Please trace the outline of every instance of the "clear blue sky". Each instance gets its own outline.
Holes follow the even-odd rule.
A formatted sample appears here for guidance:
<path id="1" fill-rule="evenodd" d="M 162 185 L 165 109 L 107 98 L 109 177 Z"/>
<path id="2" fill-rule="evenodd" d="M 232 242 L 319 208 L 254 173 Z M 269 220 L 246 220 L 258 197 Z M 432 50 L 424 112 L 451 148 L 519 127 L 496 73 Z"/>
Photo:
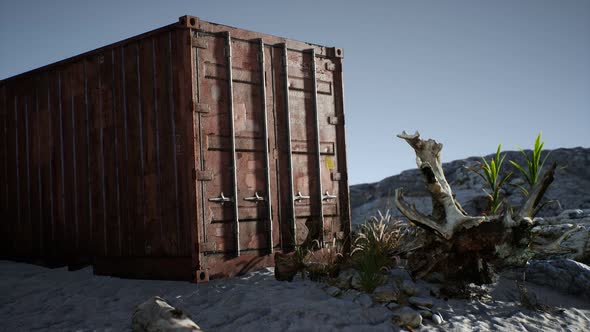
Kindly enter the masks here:
<path id="1" fill-rule="evenodd" d="M 590 146 L 590 0 L 434 1 L 221 1 L 168 0 L 164 1 L 61 1 L 0 0 L 0 79 L 4 78 L 174 22 L 185 13 L 198 16 L 205 20 L 296 39 L 345 48 L 344 68 L 350 184 L 373 182 L 415 166 L 413 151 L 404 142 L 393 137 L 396 133 L 418 129 L 424 135 L 444 143 L 443 161 L 494 152 L 499 142 L 507 149 L 530 147 L 537 132 L 542 131 L 548 148 Z"/>

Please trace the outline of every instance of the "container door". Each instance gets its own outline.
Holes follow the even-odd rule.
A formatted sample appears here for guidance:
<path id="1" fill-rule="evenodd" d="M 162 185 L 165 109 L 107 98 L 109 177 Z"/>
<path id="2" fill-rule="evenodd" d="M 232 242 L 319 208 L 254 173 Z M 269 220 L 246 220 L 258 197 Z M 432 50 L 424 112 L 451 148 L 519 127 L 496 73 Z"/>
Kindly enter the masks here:
<path id="1" fill-rule="evenodd" d="M 340 185 L 339 160 L 337 152 L 337 131 L 342 122 L 336 113 L 334 74 L 335 64 L 332 59 L 318 56 L 313 49 L 298 51 L 282 47 L 283 67 L 280 77 L 284 86 L 281 123 L 286 128 L 282 133 L 281 141 L 286 143 L 282 145 L 281 176 L 285 218 L 289 232 L 283 233 L 283 241 L 291 246 L 310 245 L 317 241 L 320 246 L 332 241 L 341 230 L 338 204 L 341 192 Z"/>
<path id="2" fill-rule="evenodd" d="M 267 92 L 266 73 L 262 68 L 270 68 L 270 62 L 265 60 L 270 56 L 270 47 L 265 47 L 261 40 L 240 40 L 232 38 L 229 33 L 219 34 L 200 33 L 192 39 L 196 49 L 198 85 L 196 110 L 197 114 L 198 169 L 196 173 L 197 184 L 201 192 L 201 206 L 198 210 L 199 217 L 200 269 L 209 268 L 213 274 L 231 275 L 240 271 L 234 264 L 247 264 L 245 259 L 235 259 L 245 255 L 268 255 L 278 244 L 278 231 L 274 207 L 277 199 L 272 193 L 276 192 L 276 168 L 269 144 L 274 140 L 272 109 L 272 96 Z"/>

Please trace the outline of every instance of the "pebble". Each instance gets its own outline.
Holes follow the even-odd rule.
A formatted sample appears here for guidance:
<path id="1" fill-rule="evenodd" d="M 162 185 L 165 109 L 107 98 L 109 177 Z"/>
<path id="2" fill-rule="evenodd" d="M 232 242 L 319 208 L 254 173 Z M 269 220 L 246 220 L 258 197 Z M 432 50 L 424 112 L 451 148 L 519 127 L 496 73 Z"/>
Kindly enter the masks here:
<path id="1" fill-rule="evenodd" d="M 386 307 L 391 310 L 396 310 L 400 308 L 401 306 L 401 305 L 395 302 L 391 302 L 387 304 L 386 303 Z"/>
<path id="2" fill-rule="evenodd" d="M 353 302 L 354 302 L 366 308 L 370 307 L 373 305 L 373 301 L 370 296 L 364 293 L 355 298 Z"/>
<path id="3" fill-rule="evenodd" d="M 341 298 L 352 302 L 359 296 L 360 296 L 361 292 L 357 291 L 353 289 L 351 289 L 344 292 Z"/>
<path id="4" fill-rule="evenodd" d="M 346 290 L 351 288 L 351 283 L 353 278 L 357 273 L 355 270 L 349 269 L 341 272 L 334 282 L 334 286 L 335 286 L 341 289 Z"/>
<path id="5" fill-rule="evenodd" d="M 352 277 L 351 282 L 352 289 L 353 288 L 359 290 L 362 288 L 360 276 L 357 271 Z"/>
<path id="6" fill-rule="evenodd" d="M 395 287 L 390 283 L 386 283 L 386 284 L 378 286 L 374 291 L 372 295 L 374 301 L 376 302 L 385 303 L 395 301 L 397 301 L 397 297 L 396 295 L 397 293 Z"/>
<path id="7" fill-rule="evenodd" d="M 432 321 L 437 325 L 439 325 L 443 323 L 444 321 L 442 317 L 439 313 L 436 313 L 432 315 Z"/>
<path id="8" fill-rule="evenodd" d="M 325 290 L 327 294 L 331 296 L 336 297 L 340 296 L 342 293 L 340 289 L 339 288 L 334 286 L 330 286 Z"/>
<path id="9" fill-rule="evenodd" d="M 422 316 L 415 310 L 411 308 L 407 307 L 403 307 L 393 312 L 392 321 L 401 326 L 408 326 L 416 328 L 421 325 L 422 321 Z"/>
<path id="10" fill-rule="evenodd" d="M 401 286 L 402 289 L 407 295 L 411 296 L 416 294 L 416 286 L 414 282 L 410 280 L 404 280 Z"/>
<path id="11" fill-rule="evenodd" d="M 406 269 L 402 268 L 393 268 L 388 271 L 388 275 L 393 278 L 399 280 L 412 280 L 412 279 L 409 273 Z"/>
<path id="12" fill-rule="evenodd" d="M 580 209 L 567 209 L 569 210 L 565 210 L 559 214 L 558 218 L 569 219 L 579 219 L 583 217 L 584 215 L 584 211 Z"/>
<path id="13" fill-rule="evenodd" d="M 429 310 L 419 310 L 420 315 L 424 318 L 429 318 L 433 317 L 433 313 Z"/>
<path id="14" fill-rule="evenodd" d="M 423 297 L 413 296 L 408 299 L 408 302 L 413 305 L 421 307 L 432 308 L 434 304 L 434 300 L 431 298 L 427 297 Z"/>

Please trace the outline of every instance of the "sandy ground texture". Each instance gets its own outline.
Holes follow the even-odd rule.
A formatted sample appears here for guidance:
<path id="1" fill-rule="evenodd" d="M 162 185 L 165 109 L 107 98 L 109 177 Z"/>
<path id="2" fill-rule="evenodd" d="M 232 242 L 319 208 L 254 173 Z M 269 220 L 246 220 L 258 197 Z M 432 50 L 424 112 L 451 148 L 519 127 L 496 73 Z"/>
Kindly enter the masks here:
<path id="1" fill-rule="evenodd" d="M 176 307 L 184 310 L 204 331 L 399 331 L 398 327 L 391 324 L 391 312 L 385 307 L 356 300 L 348 296 L 337 298 L 327 294 L 322 284 L 298 279 L 290 283 L 276 281 L 271 269 L 255 272 L 239 278 L 212 281 L 206 284 L 192 284 L 187 282 L 132 280 L 92 275 L 91 267 L 71 272 L 64 268 L 50 269 L 28 264 L 0 261 L 0 331 L 129 331 L 134 306 L 155 295 L 163 297 Z M 435 307 L 446 321 L 437 327 L 427 318 L 417 331 L 590 331 L 590 302 L 563 295 L 546 288 L 529 286 L 529 290 L 547 304 L 559 306 L 564 309 L 563 313 L 554 315 L 527 310 L 518 305 L 514 282 L 503 278 L 495 287 L 490 301 L 452 300 L 435 299 Z"/>

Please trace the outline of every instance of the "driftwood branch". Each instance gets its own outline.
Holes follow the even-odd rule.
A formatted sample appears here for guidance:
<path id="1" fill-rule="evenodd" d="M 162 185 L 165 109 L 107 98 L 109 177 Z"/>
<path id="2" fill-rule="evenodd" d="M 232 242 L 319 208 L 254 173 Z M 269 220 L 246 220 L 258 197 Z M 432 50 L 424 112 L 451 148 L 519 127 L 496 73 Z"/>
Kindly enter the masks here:
<path id="1" fill-rule="evenodd" d="M 468 216 L 454 197 L 452 190 L 445 176 L 442 168 L 441 155 L 442 145 L 431 139 L 427 140 L 422 140 L 418 132 L 412 135 L 407 134 L 405 131 L 397 137 L 404 139 L 415 151 L 417 165 L 421 172 L 425 180 L 427 189 L 431 195 L 433 210 L 428 216 L 416 210 L 414 206 L 409 205 L 403 198 L 403 194 L 401 190 L 396 190 L 396 205 L 399 211 L 411 221 L 420 226 L 428 229 L 434 231 L 445 239 L 450 240 L 456 232 L 474 227 L 486 222 L 497 219 L 497 217 L 474 217 Z"/>

